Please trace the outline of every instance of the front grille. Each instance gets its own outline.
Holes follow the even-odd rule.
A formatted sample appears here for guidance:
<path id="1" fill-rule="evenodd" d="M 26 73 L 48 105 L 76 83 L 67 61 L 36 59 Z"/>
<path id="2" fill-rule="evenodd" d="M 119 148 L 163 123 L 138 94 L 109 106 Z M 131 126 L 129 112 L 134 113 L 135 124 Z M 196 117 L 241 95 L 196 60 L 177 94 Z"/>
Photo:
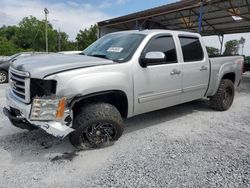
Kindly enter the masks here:
<path id="1" fill-rule="evenodd" d="M 12 68 L 10 68 L 9 71 L 9 76 L 11 89 L 14 95 L 21 101 L 25 103 L 29 103 L 30 101 L 30 82 L 29 73 L 16 70 Z"/>

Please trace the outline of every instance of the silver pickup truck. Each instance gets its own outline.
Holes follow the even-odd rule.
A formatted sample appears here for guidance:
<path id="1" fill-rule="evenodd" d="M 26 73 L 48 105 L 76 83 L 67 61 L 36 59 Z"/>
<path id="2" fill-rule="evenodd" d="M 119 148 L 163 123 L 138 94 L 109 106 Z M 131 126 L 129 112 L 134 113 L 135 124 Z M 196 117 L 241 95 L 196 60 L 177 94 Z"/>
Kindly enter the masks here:
<path id="1" fill-rule="evenodd" d="M 97 148 L 117 140 L 122 135 L 124 127 L 122 118 L 128 118 L 140 114 L 164 108 L 202 98 L 209 98 L 211 107 L 216 110 L 223 111 L 229 109 L 233 102 L 235 86 L 239 85 L 241 78 L 243 66 L 243 57 L 238 56 L 209 58 L 203 40 L 199 34 L 184 32 L 164 30 L 146 30 L 142 31 L 126 31 L 109 34 L 101 38 L 83 51 L 81 55 L 66 55 L 60 54 L 40 55 L 15 61 L 11 66 L 9 73 L 10 86 L 6 93 L 8 107 L 4 107 L 4 112 L 14 126 L 31 130 L 35 128 L 40 128 L 57 137 L 62 138 L 68 135 L 72 144 L 79 148 Z"/>

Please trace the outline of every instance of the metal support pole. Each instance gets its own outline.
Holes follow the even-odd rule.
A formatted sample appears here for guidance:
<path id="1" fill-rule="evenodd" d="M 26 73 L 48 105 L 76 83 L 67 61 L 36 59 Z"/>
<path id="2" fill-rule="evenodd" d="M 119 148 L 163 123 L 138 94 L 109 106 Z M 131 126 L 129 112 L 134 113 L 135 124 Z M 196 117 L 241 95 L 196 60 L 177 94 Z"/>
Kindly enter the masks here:
<path id="1" fill-rule="evenodd" d="M 135 29 L 136 30 L 140 29 L 138 27 L 138 20 L 136 18 Z"/>
<path id="2" fill-rule="evenodd" d="M 48 52 L 48 37 L 47 24 L 47 16 L 49 12 L 47 8 L 44 9 L 45 15 L 45 31 L 46 45 L 46 52 Z"/>
<path id="3" fill-rule="evenodd" d="M 58 41 L 59 39 L 58 44 L 58 49 L 60 53 L 61 49 L 61 40 L 60 27 L 59 28 L 58 36 L 59 34 L 58 38 L 59 36 Z"/>
<path id="4" fill-rule="evenodd" d="M 202 27 L 203 15 L 203 0 L 201 0 L 201 3 L 199 17 L 199 33 L 203 32 L 202 31 Z"/>
<path id="5" fill-rule="evenodd" d="M 221 46 L 220 49 L 220 55 L 222 55 L 223 44 L 224 40 L 224 34 L 220 34 L 222 35 L 218 35 Z"/>

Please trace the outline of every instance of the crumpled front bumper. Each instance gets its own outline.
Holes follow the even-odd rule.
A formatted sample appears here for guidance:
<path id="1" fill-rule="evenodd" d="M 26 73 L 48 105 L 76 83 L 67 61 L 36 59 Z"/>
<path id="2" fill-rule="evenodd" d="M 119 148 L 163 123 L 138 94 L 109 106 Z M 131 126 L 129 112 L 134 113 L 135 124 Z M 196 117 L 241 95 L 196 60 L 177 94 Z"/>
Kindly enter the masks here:
<path id="1" fill-rule="evenodd" d="M 7 108 L 4 108 L 4 113 L 10 120 L 11 121 L 17 121 L 19 120 L 23 122 L 26 121 L 35 127 L 40 128 L 44 130 L 48 133 L 54 136 L 59 138 L 63 138 L 73 131 L 75 130 L 71 128 L 72 122 L 72 115 L 69 109 L 65 110 L 65 117 L 61 122 L 53 121 L 30 121 L 29 119 L 31 108 L 31 104 L 25 104 L 19 101 L 16 98 L 13 94 L 9 88 L 6 92 L 6 98 L 7 106 L 10 108 L 17 109 L 20 113 L 20 115 L 16 115 L 16 116 L 11 113 L 11 110 Z"/>

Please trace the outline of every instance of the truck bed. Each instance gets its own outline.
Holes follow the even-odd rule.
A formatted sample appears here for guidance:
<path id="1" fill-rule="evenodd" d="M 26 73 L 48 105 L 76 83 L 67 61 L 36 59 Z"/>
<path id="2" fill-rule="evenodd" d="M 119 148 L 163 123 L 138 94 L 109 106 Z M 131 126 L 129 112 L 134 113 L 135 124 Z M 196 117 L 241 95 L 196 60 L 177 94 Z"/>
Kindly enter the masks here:
<path id="1" fill-rule="evenodd" d="M 210 76 L 210 80 L 208 90 L 206 96 L 213 96 L 216 92 L 217 90 L 221 79 L 220 76 L 231 72 L 235 72 L 235 86 L 237 86 L 239 84 L 242 73 L 242 68 L 243 62 L 244 60 L 242 56 L 221 56 L 219 57 L 211 57 L 209 58 L 210 62 L 210 69 L 211 73 Z"/>

